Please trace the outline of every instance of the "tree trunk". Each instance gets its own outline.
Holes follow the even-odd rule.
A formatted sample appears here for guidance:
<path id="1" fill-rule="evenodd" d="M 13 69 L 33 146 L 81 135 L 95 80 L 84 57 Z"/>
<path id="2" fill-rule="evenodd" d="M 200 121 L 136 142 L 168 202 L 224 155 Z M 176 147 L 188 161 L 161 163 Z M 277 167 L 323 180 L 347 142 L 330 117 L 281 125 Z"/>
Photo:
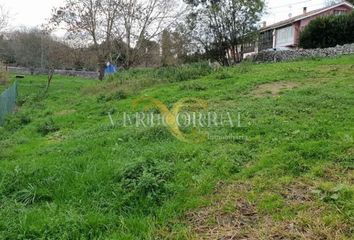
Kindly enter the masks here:
<path id="1" fill-rule="evenodd" d="M 237 46 L 236 49 L 234 45 L 232 47 L 232 53 L 234 64 L 238 63 L 237 62 L 236 50 Z"/>
<path id="2" fill-rule="evenodd" d="M 99 80 L 102 81 L 104 80 L 105 74 L 106 64 L 104 59 L 101 55 L 99 58 L 98 64 L 99 70 Z"/>
<path id="3" fill-rule="evenodd" d="M 236 48 L 237 62 L 236 60 L 235 64 L 240 62 L 240 58 L 238 48 L 237 46 Z"/>
<path id="4" fill-rule="evenodd" d="M 103 63 L 102 65 L 100 62 L 99 67 L 99 80 L 102 81 L 104 80 L 105 75 L 105 71 L 106 65 Z"/>
<path id="5" fill-rule="evenodd" d="M 47 86 L 45 92 L 47 93 L 49 90 L 49 86 L 50 88 L 51 83 L 54 73 L 54 68 L 50 68 L 48 71 L 48 77 Z"/>
<path id="6" fill-rule="evenodd" d="M 125 66 L 128 70 L 130 66 L 131 57 L 130 50 L 131 40 L 130 31 L 130 27 L 128 27 L 127 31 L 127 35 L 126 40 L 127 40 L 126 49 L 126 53 Z"/>

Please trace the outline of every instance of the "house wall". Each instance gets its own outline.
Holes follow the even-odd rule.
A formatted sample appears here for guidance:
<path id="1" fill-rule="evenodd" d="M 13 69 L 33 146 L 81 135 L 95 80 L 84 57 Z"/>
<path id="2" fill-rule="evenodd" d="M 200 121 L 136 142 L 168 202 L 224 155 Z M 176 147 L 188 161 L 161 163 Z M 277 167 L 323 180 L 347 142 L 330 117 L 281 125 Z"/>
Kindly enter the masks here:
<path id="1" fill-rule="evenodd" d="M 349 13 L 354 10 L 352 8 L 346 5 L 342 5 L 315 15 L 292 23 L 285 27 L 281 27 L 276 29 L 269 29 L 260 33 L 258 44 L 256 44 L 255 52 L 257 53 L 264 50 L 269 50 L 273 48 L 276 48 L 280 50 L 293 49 L 299 47 L 300 38 L 300 34 L 303 29 L 313 20 L 321 16 L 333 15 L 339 12 Z M 283 34 L 277 32 L 279 31 L 286 32 L 286 28 L 289 32 L 289 36 L 284 39 L 279 40 L 276 38 Z"/>
<path id="2" fill-rule="evenodd" d="M 302 20 L 300 22 L 300 30 L 302 30 L 313 20 L 317 18 L 322 16 L 326 16 L 335 14 L 336 11 L 342 11 L 347 13 L 352 11 L 352 9 L 350 7 L 346 6 L 340 6 L 335 8 L 324 12 L 313 16 Z"/>
<path id="3" fill-rule="evenodd" d="M 299 46 L 300 38 L 300 34 L 303 29 L 313 20 L 319 17 L 333 15 L 337 13 L 335 12 L 341 11 L 347 13 L 351 12 L 353 9 L 349 7 L 344 5 L 345 6 L 339 6 L 335 8 L 324 12 L 305 19 L 299 21 L 294 23 L 295 30 L 294 41 L 294 45 L 295 47 Z"/>
<path id="4" fill-rule="evenodd" d="M 294 33 L 294 47 L 298 47 L 300 42 L 300 37 L 301 29 L 300 25 L 301 21 L 297 21 L 299 22 L 295 22 L 293 25 L 295 30 Z"/>

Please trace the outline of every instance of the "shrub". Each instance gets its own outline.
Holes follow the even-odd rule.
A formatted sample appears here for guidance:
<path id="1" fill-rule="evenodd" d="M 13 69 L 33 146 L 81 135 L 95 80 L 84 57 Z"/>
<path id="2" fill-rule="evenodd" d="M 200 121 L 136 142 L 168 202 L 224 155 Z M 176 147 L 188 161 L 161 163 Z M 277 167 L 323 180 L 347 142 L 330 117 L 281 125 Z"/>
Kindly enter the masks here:
<path id="1" fill-rule="evenodd" d="M 146 201 L 145 203 L 150 206 L 155 205 L 159 205 L 167 198 L 172 194 L 167 185 L 169 180 L 174 176 L 173 172 L 170 164 L 160 161 L 148 159 L 148 160 L 136 162 L 131 164 L 124 169 L 120 175 L 118 175 L 117 180 L 120 184 L 125 193 L 129 197 L 127 197 L 125 205 L 143 204 L 142 201 Z"/>
<path id="2" fill-rule="evenodd" d="M 119 90 L 117 91 L 110 97 L 114 100 L 120 100 L 125 99 L 129 96 L 128 95 L 124 90 Z"/>
<path id="3" fill-rule="evenodd" d="M 333 47 L 337 45 L 342 45 L 350 43 L 354 43 L 354 12 L 350 14 L 340 15 L 334 15 L 322 17 L 316 19 L 311 22 L 302 32 L 300 38 L 300 46 L 306 49 L 311 48 L 324 48 Z"/>
<path id="4" fill-rule="evenodd" d="M 31 121 L 30 117 L 22 113 L 22 114 L 9 115 L 6 119 L 5 124 L 5 128 L 10 131 L 15 131 L 31 123 Z"/>
<path id="5" fill-rule="evenodd" d="M 59 130 L 59 127 L 56 126 L 53 120 L 53 119 L 50 118 L 50 119 L 45 122 L 42 124 L 37 128 L 37 132 L 38 132 L 44 136 L 45 136 L 50 133 L 55 132 Z"/>
<path id="6" fill-rule="evenodd" d="M 119 90 L 108 96 L 102 94 L 97 97 L 97 101 L 98 103 L 102 103 L 111 101 L 116 100 L 122 100 L 127 98 L 128 96 L 128 94 L 123 90 Z"/>

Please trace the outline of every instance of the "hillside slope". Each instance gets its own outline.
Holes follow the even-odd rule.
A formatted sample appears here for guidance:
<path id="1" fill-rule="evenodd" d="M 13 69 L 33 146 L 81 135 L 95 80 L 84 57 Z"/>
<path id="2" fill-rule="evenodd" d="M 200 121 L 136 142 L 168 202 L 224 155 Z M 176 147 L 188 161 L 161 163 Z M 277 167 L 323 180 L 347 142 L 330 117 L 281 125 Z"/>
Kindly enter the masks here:
<path id="1" fill-rule="evenodd" d="M 71 78 L 55 77 L 48 94 L 43 94 L 46 78 L 27 76 L 19 85 L 20 96 L 18 112 L 9 118 L 7 123 L 0 131 L 0 239 L 350 239 L 354 232 L 354 55 L 340 58 L 257 65 L 246 64 L 212 73 L 201 68 L 196 76 L 191 72 L 183 76 L 179 71 L 177 80 L 153 81 L 147 76 L 161 77 L 153 71 L 146 76 L 140 72 L 123 73 L 110 81 L 100 82 Z M 165 126 L 123 126 L 124 112 L 132 113 L 143 110 L 144 104 L 138 106 L 136 100 L 146 101 L 157 100 L 172 110 L 181 99 L 193 98 L 208 105 L 207 111 L 235 115 L 237 123 L 202 128 L 209 133 L 209 139 L 182 141 Z M 155 104 L 151 111 L 158 113 L 164 108 Z M 190 134 L 192 129 L 183 129 Z"/>

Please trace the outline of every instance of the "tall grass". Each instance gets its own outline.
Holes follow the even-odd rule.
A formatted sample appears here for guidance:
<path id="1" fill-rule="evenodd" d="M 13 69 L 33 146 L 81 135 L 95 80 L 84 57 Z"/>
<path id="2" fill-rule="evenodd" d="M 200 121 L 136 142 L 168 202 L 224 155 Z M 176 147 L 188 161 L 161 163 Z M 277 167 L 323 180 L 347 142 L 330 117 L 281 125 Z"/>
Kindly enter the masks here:
<path id="1" fill-rule="evenodd" d="M 165 67 L 154 69 L 136 69 L 124 70 L 110 77 L 109 81 L 113 82 L 117 82 L 122 85 L 127 86 L 133 89 L 139 89 L 148 87 L 163 83 L 168 83 L 179 82 L 183 81 L 192 80 L 208 75 L 213 71 L 207 62 L 201 62 L 185 65 Z"/>
<path id="2" fill-rule="evenodd" d="M 194 80 L 209 75 L 214 71 L 207 62 L 200 62 L 191 64 L 157 68 L 137 68 L 120 71 L 114 75 L 108 76 L 106 80 L 95 85 L 89 86 L 83 89 L 83 93 L 90 95 L 99 95 L 100 101 L 105 100 L 117 99 L 117 95 L 126 97 L 134 93 L 135 94 L 141 90 L 150 88 L 157 85 Z"/>

